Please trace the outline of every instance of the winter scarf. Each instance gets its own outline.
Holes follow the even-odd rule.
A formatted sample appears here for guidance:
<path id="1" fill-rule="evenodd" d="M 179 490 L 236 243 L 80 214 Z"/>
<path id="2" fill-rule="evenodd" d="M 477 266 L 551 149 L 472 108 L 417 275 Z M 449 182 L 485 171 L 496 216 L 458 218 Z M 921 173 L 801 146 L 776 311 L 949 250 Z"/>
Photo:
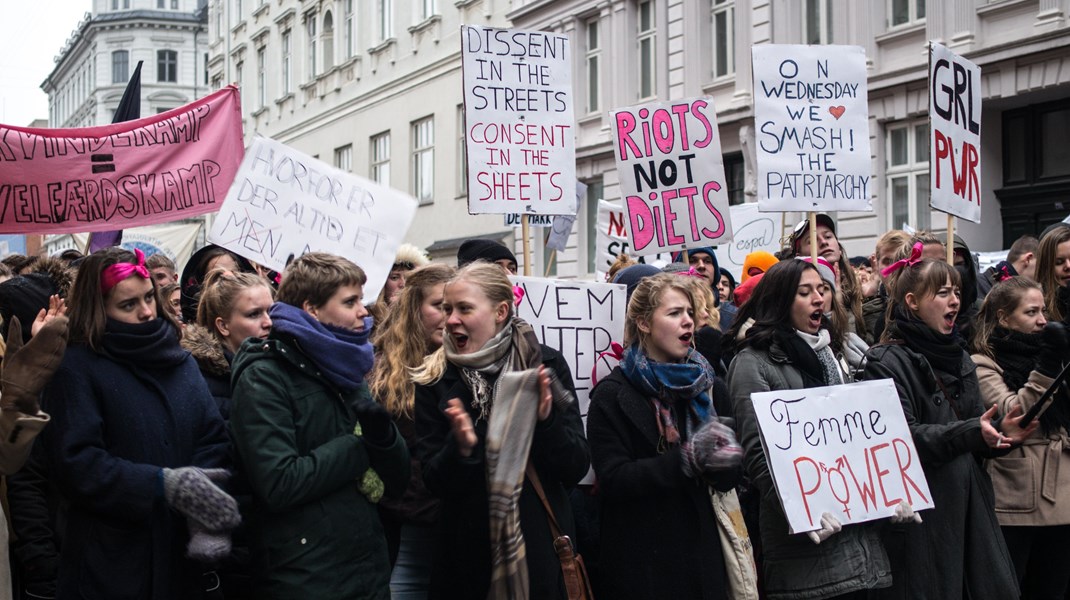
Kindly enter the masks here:
<path id="1" fill-rule="evenodd" d="M 960 375 L 964 353 L 961 339 L 954 331 L 950 334 L 942 334 L 934 330 L 910 313 L 899 304 L 893 310 L 893 320 L 888 326 L 889 333 L 894 338 L 902 340 L 909 348 L 923 355 L 934 369 L 956 376 Z"/>
<path id="2" fill-rule="evenodd" d="M 818 333 L 813 335 L 796 329 L 795 334 L 806 343 L 815 354 L 822 368 L 825 385 L 838 385 L 846 383 L 843 372 L 830 346 L 831 337 L 827 329 L 819 329 Z"/>
<path id="3" fill-rule="evenodd" d="M 1003 381 L 1012 392 L 1016 392 L 1026 385 L 1031 372 L 1036 366 L 1041 352 L 1045 350 L 1042 344 L 1042 333 L 1028 334 L 997 327 L 989 338 L 989 344 L 993 352 L 993 358 L 1003 371 Z M 1061 428 L 1070 431 L 1070 408 L 1065 398 L 1057 397 L 1039 417 L 1040 426 L 1046 435 L 1056 432 Z"/>
<path id="4" fill-rule="evenodd" d="M 306 311 L 282 302 L 277 302 L 268 310 L 272 320 L 272 335 L 289 337 L 294 339 L 302 352 L 317 365 L 329 383 L 344 393 L 352 392 L 361 386 L 364 375 L 372 368 L 374 357 L 373 349 L 368 339 L 372 326 L 369 318 L 365 318 L 365 327 L 360 333 L 321 323 Z"/>
<path id="5" fill-rule="evenodd" d="M 165 369 L 175 367 L 184 361 L 190 353 L 180 346 L 176 330 L 166 319 L 158 318 L 143 323 L 131 324 L 108 318 L 106 322 L 102 342 L 102 349 L 105 354 L 120 362 L 148 369 Z"/>
<path id="6" fill-rule="evenodd" d="M 674 404 L 680 400 L 689 400 L 689 417 L 687 424 L 691 431 L 696 431 L 715 414 L 708 391 L 714 383 L 715 373 L 705 358 L 697 351 L 690 349 L 684 361 L 679 363 L 654 362 L 636 342 L 626 349 L 620 364 L 623 373 L 630 382 L 651 398 L 656 408 L 666 442 L 671 445 L 679 444 L 681 440 L 673 410 Z"/>
<path id="7" fill-rule="evenodd" d="M 815 350 L 797 334 L 797 329 L 784 327 L 776 330 L 776 338 L 791 364 L 797 368 L 802 376 L 806 388 L 821 387 L 831 385 L 826 379 L 826 372 Z"/>

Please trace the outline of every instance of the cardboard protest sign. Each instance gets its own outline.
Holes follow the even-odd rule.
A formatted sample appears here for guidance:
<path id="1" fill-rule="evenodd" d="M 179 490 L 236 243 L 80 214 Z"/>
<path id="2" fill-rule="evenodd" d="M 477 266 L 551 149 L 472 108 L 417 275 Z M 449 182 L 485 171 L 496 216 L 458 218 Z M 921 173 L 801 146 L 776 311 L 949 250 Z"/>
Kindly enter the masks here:
<path id="1" fill-rule="evenodd" d="M 0 124 L 0 233 L 68 233 L 106 231 L 177 220 L 218 210 L 236 173 L 243 151 L 240 105 L 237 88 L 230 86 L 188 105 L 150 117 L 103 126 L 68 129 L 25 128 Z"/>
<path id="2" fill-rule="evenodd" d="M 874 194 L 869 136 L 866 60 L 863 48 L 855 46 L 763 45 L 752 46 L 758 174 L 758 201 L 761 211 L 872 211 L 870 197 Z"/>
<path id="3" fill-rule="evenodd" d="M 626 297 L 624 285 L 571 281 L 515 276 L 511 280 L 525 291 L 517 310 L 517 315 L 529 323 L 542 343 L 561 352 L 572 373 L 582 416 L 586 417 L 589 398 L 591 373 L 599 354 L 610 349 L 611 343 L 623 341 Z"/>
<path id="4" fill-rule="evenodd" d="M 691 247 L 712 246 L 731 237 L 728 196 L 715 111 L 712 100 L 705 98 L 653 103 L 620 109 L 613 113 L 614 155 L 620 179 L 621 192 L 628 215 L 629 234 L 634 255 L 648 255 Z"/>
<path id="5" fill-rule="evenodd" d="M 375 298 L 385 282 L 398 250 L 415 214 L 417 202 L 408 195 L 359 176 L 340 170 L 269 138 L 255 137 L 209 234 L 210 241 L 279 272 L 283 271 L 288 255 L 299 256 L 312 251 L 322 251 L 344 256 L 362 267 L 368 277 L 363 289 L 365 298 Z"/>
<path id="6" fill-rule="evenodd" d="M 935 507 L 893 380 L 885 379 L 828 387 L 755 393 L 751 395 L 767 462 L 792 533 L 819 530 L 821 514 L 828 511 L 844 524 L 868 521 L 891 516 L 902 499 L 916 511 Z"/>
<path id="7" fill-rule="evenodd" d="M 760 249 L 774 254 L 781 249 L 780 239 L 781 235 L 781 220 L 780 215 L 759 212 L 759 205 L 755 203 L 746 203 L 730 207 L 732 225 L 734 230 L 732 241 L 717 247 L 717 255 L 719 266 L 731 272 L 737 282 L 741 281 L 742 267 L 747 255 Z"/>
<path id="8" fill-rule="evenodd" d="M 598 200 L 598 215 L 597 219 L 595 272 L 599 281 L 603 281 L 609 268 L 616 260 L 618 255 L 622 253 L 634 256 L 629 240 L 626 217 L 622 206 L 603 200 Z M 672 261 L 670 253 L 666 252 L 660 254 L 634 257 L 641 263 L 651 263 L 657 261 L 661 261 L 667 264 Z"/>
<path id="9" fill-rule="evenodd" d="M 980 224 L 981 206 L 980 173 L 981 70 L 979 66 L 957 55 L 939 43 L 930 42 L 929 68 L 930 144 L 930 174 L 931 190 L 930 203 L 933 208 Z"/>
<path id="10" fill-rule="evenodd" d="M 461 30 L 469 201 L 469 213 L 575 214 L 575 143 L 571 69 L 572 53 L 568 36 L 549 32 L 513 30 L 464 25 Z"/>

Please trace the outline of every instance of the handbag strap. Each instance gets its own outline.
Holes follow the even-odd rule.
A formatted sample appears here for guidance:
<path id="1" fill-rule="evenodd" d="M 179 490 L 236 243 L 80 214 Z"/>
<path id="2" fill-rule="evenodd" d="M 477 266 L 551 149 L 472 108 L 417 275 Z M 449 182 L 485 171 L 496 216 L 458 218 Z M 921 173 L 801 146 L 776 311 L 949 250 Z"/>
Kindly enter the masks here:
<path id="1" fill-rule="evenodd" d="M 556 539 L 563 535 L 550 504 L 546 496 L 539 477 L 530 459 L 526 465 L 525 472 L 535 491 L 544 507 L 547 514 L 552 535 Z"/>

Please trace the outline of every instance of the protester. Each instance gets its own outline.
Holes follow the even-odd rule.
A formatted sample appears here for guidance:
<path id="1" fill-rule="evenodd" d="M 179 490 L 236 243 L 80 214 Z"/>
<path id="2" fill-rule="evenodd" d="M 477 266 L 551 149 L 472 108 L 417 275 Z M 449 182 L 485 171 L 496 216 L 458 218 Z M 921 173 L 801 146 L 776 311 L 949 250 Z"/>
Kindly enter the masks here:
<path id="1" fill-rule="evenodd" d="M 759 273 L 748 278 L 738 286 L 736 288 L 734 294 L 736 299 L 737 309 L 737 315 L 733 318 L 734 322 L 738 316 L 739 310 L 750 298 L 753 291 L 764 274 L 765 273 Z"/>
<path id="2" fill-rule="evenodd" d="M 1044 291 L 1046 315 L 1049 320 L 1064 322 L 1070 321 L 1070 226 L 1061 223 L 1059 226 L 1052 227 L 1041 237 L 1036 268 L 1036 278 Z"/>
<path id="3" fill-rule="evenodd" d="M 777 263 L 779 259 L 771 253 L 759 250 L 750 253 L 745 256 L 741 275 L 740 284 L 749 280 L 749 278 L 762 274 L 772 266 Z"/>
<path id="4" fill-rule="evenodd" d="M 528 587 L 532 599 L 566 598 L 560 562 L 554 548 L 547 513 L 528 476 L 523 478 L 524 463 L 501 459 L 500 448 L 531 444 L 528 460 L 565 535 L 576 536 L 566 487 L 574 486 L 589 470 L 589 454 L 568 365 L 559 353 L 539 343 L 531 327 L 513 314 L 514 292 L 502 268 L 478 262 L 461 269 L 445 287 L 443 307 L 447 316 L 443 348 L 431 355 L 413 376 L 416 387 L 416 416 L 417 448 L 427 488 L 441 500 L 440 534 L 435 550 L 430 598 L 485 598 L 493 588 L 495 597 Z M 514 421 L 512 412 L 495 413 L 500 404 L 512 409 L 525 403 L 537 419 Z M 516 373 L 538 369 L 537 397 L 530 388 L 518 386 Z M 507 535 L 517 526 L 523 531 L 522 540 Z M 556 393 L 551 393 L 551 374 L 561 385 Z M 506 539 L 517 544 L 508 548 L 502 547 Z M 515 489 L 512 483 L 524 481 L 521 489 Z M 492 562 L 491 532 L 495 538 Z"/>
<path id="5" fill-rule="evenodd" d="M 240 522 L 236 502 L 212 482 L 226 478 L 227 445 L 223 422 L 192 357 L 179 344 L 180 328 L 163 308 L 140 251 L 107 248 L 85 258 L 71 294 L 70 345 L 57 372 L 45 392 L 43 408 L 52 415 L 51 425 L 39 436 L 47 458 L 47 474 L 64 496 L 62 548 L 57 597 L 158 598 L 200 598 L 205 590 L 200 562 L 216 561 L 229 550 L 228 532 Z"/>
<path id="6" fill-rule="evenodd" d="M 886 269 L 898 259 L 909 255 L 911 246 L 911 236 L 902 230 L 891 230 L 882 235 L 877 241 L 874 254 L 870 256 L 870 261 L 875 267 L 876 272 L 862 289 L 864 298 L 862 306 L 863 319 L 873 341 L 879 340 L 884 330 L 885 324 L 888 291 Z"/>
<path id="7" fill-rule="evenodd" d="M 1039 428 L 1020 446 L 986 463 L 995 491 L 995 510 L 1025 598 L 1064 599 L 1070 579 L 1070 548 L 1066 543 L 1070 530 L 1070 500 L 1062 490 L 1070 489 L 1070 447 L 1066 443 L 1070 429 L 1070 407 L 1064 394 L 1060 394 L 1041 415 Z M 1047 323 L 1043 313 L 1044 298 L 1039 284 L 1020 275 L 995 284 L 980 309 L 973 349 L 981 394 L 985 407 L 997 407 L 998 414 L 1007 414 L 1014 410 L 1027 411 L 1037 402 L 1061 370 L 1070 349 L 1070 340 L 1062 323 Z"/>
<path id="8" fill-rule="evenodd" d="M 59 289 L 46 274 L 37 274 L 19 275 L 0 283 L 0 333 L 7 342 L 11 342 L 9 327 L 12 321 L 12 317 L 16 317 L 23 323 L 33 323 L 41 309 L 48 307 L 50 296 L 59 294 Z M 22 342 L 29 342 L 31 335 L 29 328 L 22 328 Z"/>
<path id="9" fill-rule="evenodd" d="M 1039 248 L 1039 239 L 1035 236 L 1027 234 L 1021 236 L 1012 243 L 1005 260 L 999 262 L 985 270 L 978 279 L 978 296 L 983 299 L 996 283 L 1019 275 L 1028 279 L 1035 279 L 1037 256 Z"/>
<path id="10" fill-rule="evenodd" d="M 161 252 L 156 252 L 146 258 L 146 265 L 158 287 L 162 287 L 172 283 L 178 283 L 178 274 L 174 262 Z"/>
<path id="11" fill-rule="evenodd" d="M 957 233 L 953 235 L 953 264 L 961 279 L 961 305 L 955 322 L 961 338 L 968 341 L 973 338 L 973 323 L 983 298 L 978 298 L 978 268 L 973 255 L 966 243 Z"/>
<path id="12" fill-rule="evenodd" d="M 390 563 L 376 505 L 383 495 L 400 495 L 409 479 L 409 455 L 387 412 L 372 400 L 363 379 L 372 366 L 373 350 L 367 339 L 370 331 L 362 298 L 366 276 L 360 267 L 341 257 L 313 251 L 296 259 L 285 270 L 275 303 L 270 309 L 271 331 L 266 339 L 247 339 L 233 360 L 233 393 L 230 428 L 240 467 L 253 491 L 253 504 L 248 514 L 253 551 L 253 591 L 256 598 L 389 598 Z"/>
<path id="13" fill-rule="evenodd" d="M 865 361 L 865 353 L 869 350 L 869 345 L 851 330 L 849 318 L 838 289 L 834 270 L 830 264 L 822 258 L 818 256 L 816 267 L 822 279 L 827 285 L 823 290 L 823 301 L 822 310 L 825 319 L 835 325 L 832 329 L 838 332 L 841 337 L 839 344 L 842 354 L 843 362 L 841 366 L 849 376 L 846 382 L 852 382 L 860 377 Z M 810 258 L 797 258 L 808 262 L 812 262 Z"/>
<path id="14" fill-rule="evenodd" d="M 588 419 L 588 434 L 602 504 L 600 574 L 603 587 L 595 592 L 599 598 L 731 598 L 748 596 L 730 594 L 730 580 L 738 574 L 741 561 L 750 562 L 749 554 L 724 556 L 716 511 L 725 514 L 739 507 L 732 489 L 739 479 L 740 448 L 731 429 L 717 417 L 729 405 L 723 385 L 719 397 L 710 398 L 716 377 L 710 364 L 690 346 L 695 327 L 693 286 L 679 277 L 659 275 L 642 280 L 629 303 L 625 337 L 626 349 L 621 364 L 595 387 Z M 744 587 L 756 598 L 755 581 L 751 578 Z M 719 492 L 711 508 L 711 487 Z"/>
<path id="15" fill-rule="evenodd" d="M 719 269 L 719 278 L 716 285 L 718 292 L 720 304 L 732 303 L 734 299 L 733 293 L 736 286 L 736 281 L 732 274 L 723 267 Z"/>
<path id="16" fill-rule="evenodd" d="M 1035 423 L 1028 429 L 1019 428 L 1020 408 L 1009 411 L 1000 421 L 993 421 L 997 406 L 984 410 L 976 370 L 956 331 L 955 322 L 960 307 L 960 274 L 946 262 L 922 258 L 923 243 L 914 244 L 911 256 L 894 263 L 889 302 L 890 318 L 880 344 L 870 349 L 865 375 L 867 379 L 894 379 L 920 462 L 924 470 L 935 508 L 924 513 L 924 523 L 888 527 L 883 538 L 892 564 L 893 588 L 884 597 L 901 598 L 994 599 L 1019 597 L 1013 566 L 993 511 L 991 482 L 978 460 L 998 456 L 1030 436 Z"/>
<path id="17" fill-rule="evenodd" d="M 625 253 L 619 253 L 614 262 L 607 271 L 605 277 L 605 282 L 613 282 L 615 275 L 621 270 L 625 268 L 639 263 L 634 259 Z"/>
<path id="18" fill-rule="evenodd" d="M 640 282 L 646 278 L 663 272 L 653 265 L 647 264 L 637 264 L 625 268 L 619 271 L 611 282 L 626 286 L 626 298 L 629 300 Z"/>
<path id="19" fill-rule="evenodd" d="M 837 288 L 849 318 L 849 329 L 865 340 L 871 340 L 862 317 L 862 288 L 836 235 L 835 224 L 828 215 L 821 213 L 816 215 L 817 249 L 816 255 L 825 259 L 831 265 L 836 276 Z M 793 231 L 786 254 L 791 257 L 800 257 L 811 256 L 811 241 L 809 233 L 809 219 L 804 219 L 797 224 Z"/>
<path id="20" fill-rule="evenodd" d="M 183 320 L 188 323 L 192 323 L 196 321 L 197 306 L 203 281 L 207 273 L 217 268 L 237 272 L 256 273 L 255 268 L 248 260 L 222 247 L 212 244 L 208 244 L 195 252 L 190 258 L 183 269 L 179 283 L 182 289 L 181 298 L 181 304 Z"/>
<path id="21" fill-rule="evenodd" d="M 760 523 L 760 542 L 763 591 L 768 599 L 853 597 L 863 591 L 886 587 L 891 583 L 888 560 L 874 523 L 843 525 L 831 514 L 824 513 L 820 530 L 804 534 L 790 534 L 787 518 L 777 495 L 750 397 L 752 393 L 776 390 L 793 390 L 849 383 L 850 379 L 844 368 L 840 344 L 840 333 L 824 315 L 824 292 L 827 287 L 815 265 L 799 260 L 784 260 L 765 272 L 751 300 L 742 306 L 735 325 L 727 335 L 738 350 L 729 368 L 728 381 L 737 417 L 737 430 L 744 454 L 744 465 L 752 490 L 741 500 L 748 513 L 748 525 Z M 913 515 L 908 507 L 900 507 L 901 519 L 910 519 Z M 743 336 L 740 332 L 750 319 L 753 323 Z"/>
<path id="22" fill-rule="evenodd" d="M 179 322 L 183 324 L 181 312 L 181 290 L 178 283 L 169 283 L 160 287 L 160 296 L 166 310 Z"/>
<path id="23" fill-rule="evenodd" d="M 377 328 L 373 340 L 377 360 L 368 380 L 373 398 L 387 409 L 410 451 L 411 477 L 406 491 L 398 499 L 384 499 L 380 504 L 380 513 L 387 539 L 392 571 L 390 589 L 393 600 L 415 600 L 427 598 L 429 587 L 436 527 L 438 523 L 439 505 L 424 484 L 420 464 L 415 455 L 416 436 L 415 425 L 415 390 L 410 371 L 420 366 L 428 355 L 438 350 L 443 344 L 445 314 L 442 309 L 445 283 L 455 274 L 450 266 L 434 264 L 415 269 L 410 275 L 387 320 Z"/>
<path id="24" fill-rule="evenodd" d="M 719 267 L 714 249 L 710 247 L 698 247 L 686 249 L 686 263 L 692 272 L 703 278 L 711 287 L 716 287 L 719 274 Z M 672 254 L 673 262 L 683 262 L 684 252 L 680 252 Z"/>
<path id="25" fill-rule="evenodd" d="M 373 324 L 377 325 L 386 319 L 390 306 L 394 304 L 402 290 L 405 288 L 407 275 L 414 269 L 428 264 L 429 260 L 423 250 L 414 245 L 405 243 L 399 246 L 392 266 L 385 283 L 374 303 L 369 307 L 369 311 L 373 318 Z"/>
<path id="26" fill-rule="evenodd" d="M 947 262 L 947 255 L 945 241 L 938 238 L 932 233 L 928 231 L 918 231 L 914 235 L 908 245 L 900 249 L 900 253 L 897 256 L 897 261 L 910 255 L 914 244 L 921 243 L 923 246 L 921 256 L 923 258 L 939 261 Z"/>
<path id="27" fill-rule="evenodd" d="M 504 244 L 495 240 L 478 238 L 466 240 L 458 249 L 458 268 L 462 268 L 470 263 L 480 260 L 499 265 L 507 274 L 516 275 L 518 270 L 516 257 Z"/>

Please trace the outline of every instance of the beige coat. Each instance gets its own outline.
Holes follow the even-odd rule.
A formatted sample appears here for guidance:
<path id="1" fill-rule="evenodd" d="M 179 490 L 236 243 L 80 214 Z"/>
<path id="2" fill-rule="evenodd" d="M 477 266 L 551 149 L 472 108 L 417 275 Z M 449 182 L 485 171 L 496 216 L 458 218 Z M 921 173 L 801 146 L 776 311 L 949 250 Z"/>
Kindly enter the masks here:
<path id="1" fill-rule="evenodd" d="M 1039 427 L 1030 439 L 1004 456 L 986 462 L 986 468 L 991 477 L 996 497 L 995 513 L 1001 526 L 1034 526 L 1070 524 L 1070 442 L 1066 429 L 1046 437 Z M 1003 370 L 989 357 L 975 353 L 972 357 L 976 364 L 981 393 L 986 408 L 996 404 L 1001 415 L 1006 413 L 1018 402 L 1024 412 L 1031 408 L 1054 380 L 1033 370 L 1026 384 L 1019 390 L 1010 390 L 1002 379 Z"/>
<path id="2" fill-rule="evenodd" d="M 1 411 L 0 416 L 0 475 L 9 475 L 19 470 L 27 459 L 34 439 L 49 421 L 49 416 L 41 411 L 36 415 L 28 415 L 14 411 Z M 0 600 L 12 600 L 12 584 L 9 557 L 9 535 L 7 527 L 7 521 L 0 508 Z"/>

